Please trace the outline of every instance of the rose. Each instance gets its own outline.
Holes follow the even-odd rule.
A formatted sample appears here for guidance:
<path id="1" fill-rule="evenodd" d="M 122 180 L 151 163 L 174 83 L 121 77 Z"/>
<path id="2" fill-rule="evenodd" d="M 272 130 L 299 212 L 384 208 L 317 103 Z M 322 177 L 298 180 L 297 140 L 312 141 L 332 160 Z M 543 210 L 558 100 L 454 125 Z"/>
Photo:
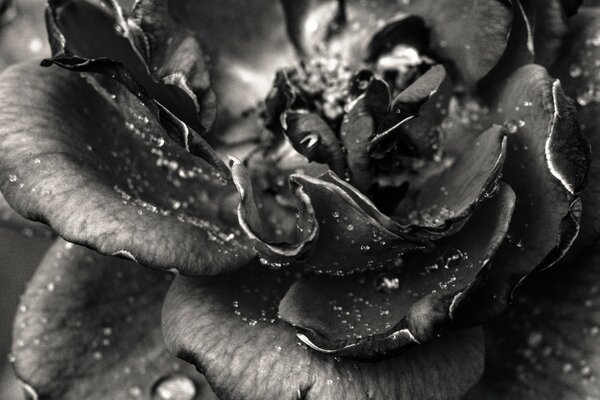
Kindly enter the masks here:
<path id="1" fill-rule="evenodd" d="M 465 1 L 462 7 L 419 1 L 400 18 L 395 2 L 376 3 L 382 26 L 355 4 L 313 5 L 285 1 L 287 28 L 305 69 L 289 69 L 293 52 L 283 37 L 278 4 L 244 5 L 239 16 L 259 10 L 265 22 L 235 17 L 223 31 L 230 8 L 205 1 L 195 27 L 208 47 L 168 16 L 164 2 L 139 2 L 127 20 L 112 2 L 99 9 L 93 3 L 51 2 L 47 19 L 55 56 L 44 63 L 86 73 L 87 82 L 54 68 L 44 72 L 21 66 L 4 73 L 2 90 L 12 94 L 26 77 L 28 98 L 5 96 L 2 117 L 7 121 L 2 134 L 3 192 L 11 204 L 26 217 L 48 223 L 62 238 L 157 269 L 174 269 L 186 276 L 217 275 L 211 278 L 177 277 L 164 301 L 163 330 L 167 345 L 174 354 L 202 369 L 216 392 L 224 398 L 459 398 L 479 380 L 483 367 L 483 346 L 476 326 L 504 310 L 517 283 L 532 271 L 547 268 L 566 254 L 580 227 L 580 192 L 586 182 L 588 146 L 579 132 L 573 104 L 542 66 L 531 64 L 533 42 L 538 62 L 550 63 L 561 46 L 558 27 L 530 23 L 547 11 L 540 3 L 515 3 L 512 8 L 499 1 L 483 5 Z M 191 380 L 165 363 L 158 332 L 146 328 L 154 321 L 168 285 L 162 276 L 131 268 L 113 273 L 115 260 L 60 242 L 43 262 L 22 303 L 14 346 L 15 370 L 31 390 L 45 397 L 156 395 L 177 389 L 185 395 L 195 390 Z M 230 138 L 256 130 L 257 121 L 265 121 L 261 147 L 246 157 L 248 171 L 232 158 L 231 175 L 206 141 L 225 143 L 223 152 L 245 154 Z M 260 118 L 238 116 L 266 95 L 275 72 L 279 71 Z M 151 373 L 121 376 L 104 371 L 120 358 L 125 375 L 135 368 Z M 51 347 L 61 362 L 46 363 L 38 358 Z M 37 107 L 23 130 L 22 106 Z M 575 11 L 557 2 L 555 19 Z M 583 239 L 593 239 L 593 207 Z M 99 390 L 92 385 L 98 373 L 111 388 Z M 330 82 L 327 94 L 313 80 Z M 298 227 L 291 206 L 298 199 Z M 290 189 L 278 182 L 292 174 Z M 231 38 L 256 38 L 242 45 Z M 56 367 L 77 363 L 81 375 L 71 368 Z M 69 339 L 77 334 L 80 345 L 73 347 Z M 480 382 L 487 397 L 487 377 Z M 215 113 L 215 101 L 226 112 Z"/>

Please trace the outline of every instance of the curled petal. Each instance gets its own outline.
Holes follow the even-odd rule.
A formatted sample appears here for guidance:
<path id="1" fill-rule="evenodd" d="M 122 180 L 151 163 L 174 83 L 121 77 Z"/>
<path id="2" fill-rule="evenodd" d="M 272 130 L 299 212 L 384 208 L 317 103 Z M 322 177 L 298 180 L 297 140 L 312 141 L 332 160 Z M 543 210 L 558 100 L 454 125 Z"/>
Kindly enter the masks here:
<path id="1" fill-rule="evenodd" d="M 403 262 L 396 268 L 381 271 L 365 272 L 345 277 L 307 276 L 294 283 L 279 305 L 279 313 L 283 319 L 296 327 L 300 339 L 314 349 L 325 353 L 360 359 L 379 359 L 396 355 L 405 351 L 407 346 L 424 343 L 451 324 L 450 311 L 456 293 L 472 283 L 479 272 L 493 255 L 504 240 L 514 207 L 515 197 L 510 187 L 503 185 L 492 199 L 485 201 L 477 210 L 473 217 L 458 234 L 438 242 L 435 250 L 428 253 L 412 252 L 403 257 Z"/>
<path id="2" fill-rule="evenodd" d="M 262 218 L 252 192 L 252 184 L 243 166 L 235 160 L 232 163 L 232 174 L 241 198 L 238 214 L 241 227 L 265 261 L 275 266 L 300 260 L 312 269 L 328 274 L 342 275 L 346 273 L 376 268 L 395 263 L 403 252 L 424 246 L 426 242 L 413 239 L 400 233 L 394 233 L 381 223 L 387 218 L 381 215 L 370 202 L 349 185 L 340 185 L 337 177 L 331 172 L 319 179 L 303 175 L 292 175 L 290 179 L 292 190 L 298 201 L 299 206 L 296 233 L 297 241 L 290 243 L 277 243 L 262 234 L 262 223 L 268 223 L 267 218 Z M 341 259 L 338 252 L 331 252 L 332 248 L 344 249 L 344 253 L 347 258 Z M 394 227 L 394 222 L 389 220 L 385 223 Z M 370 252 L 360 250 L 369 245 Z M 351 196 L 346 190 L 356 192 Z"/>
<path id="3" fill-rule="evenodd" d="M 558 81 L 551 78 L 543 67 L 530 65 L 519 69 L 500 86 L 494 107 L 497 117 L 517 126 L 516 132 L 509 137 L 508 152 L 502 178 L 513 187 L 519 199 L 509 232 L 510 240 L 505 241 L 494 258 L 490 262 L 490 267 L 482 284 L 465 293 L 456 303 L 457 318 L 474 322 L 484 320 L 504 310 L 515 287 L 525 277 L 533 271 L 550 267 L 560 259 L 571 246 L 578 232 L 581 213 L 581 204 L 578 195 L 585 185 L 590 157 L 589 145 L 580 133 L 572 101 L 565 96 Z"/>
<path id="4" fill-rule="evenodd" d="M 596 61 L 600 55 L 600 48 L 596 44 L 597 33 L 600 28 L 600 9 L 583 8 L 578 15 L 571 19 L 571 30 L 566 38 L 557 61 L 552 70 L 553 75 L 559 77 L 566 93 L 577 101 L 577 116 L 583 135 L 591 142 L 593 152 L 600 148 L 600 138 L 598 134 L 600 127 L 600 105 L 596 97 L 596 88 L 600 86 L 600 77 L 597 72 Z M 570 253 L 575 254 L 594 244 L 600 236 L 600 209 L 598 205 L 599 194 L 600 165 L 597 157 L 592 157 L 589 173 L 589 184 L 581 195 L 583 206 L 583 214 L 581 220 L 581 232 L 574 246 L 576 251 Z"/>
<path id="5" fill-rule="evenodd" d="M 316 114 L 307 112 L 297 111 L 287 111 L 284 116 L 287 136 L 296 150 L 308 158 L 308 160 L 329 165 L 332 170 L 337 173 L 343 175 L 345 171 L 345 159 L 339 141 L 334 133 L 324 120 Z"/>
<path id="6" fill-rule="evenodd" d="M 402 201 L 396 209 L 395 214 L 403 224 L 438 230 L 469 217 L 473 209 L 496 184 L 504 162 L 506 151 L 506 139 L 503 127 L 495 126 L 480 135 L 471 143 L 472 148 L 466 149 L 453 160 L 448 168 L 442 169 L 440 173 L 435 174 L 422 184 L 410 189 L 409 196 Z"/>
<path id="7" fill-rule="evenodd" d="M 130 17 L 127 21 L 128 37 L 137 50 L 143 57 L 149 72 L 154 79 L 167 85 L 175 85 L 191 98 L 196 116 L 205 130 L 211 130 L 216 117 L 216 101 L 215 94 L 211 87 L 209 71 L 205 61 L 206 56 L 195 33 L 182 27 L 169 13 L 167 0 L 143 0 L 135 3 Z"/>

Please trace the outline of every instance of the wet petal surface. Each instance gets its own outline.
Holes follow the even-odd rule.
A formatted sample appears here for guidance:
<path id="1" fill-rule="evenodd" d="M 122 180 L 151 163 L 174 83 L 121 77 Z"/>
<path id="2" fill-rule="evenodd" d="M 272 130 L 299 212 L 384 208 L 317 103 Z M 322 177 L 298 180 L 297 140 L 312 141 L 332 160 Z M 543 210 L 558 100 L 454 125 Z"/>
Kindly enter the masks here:
<path id="1" fill-rule="evenodd" d="M 22 96 L 2 95 L 1 119 L 3 123 L 1 147 L 2 190 L 8 202 L 23 216 L 49 224 L 59 235 L 79 244 L 84 244 L 106 254 L 118 254 L 152 267 L 164 269 L 175 268 L 186 274 L 215 273 L 243 265 L 253 252 L 243 245 L 244 238 L 235 230 L 220 222 L 218 205 L 214 200 L 234 190 L 211 166 L 168 142 L 163 129 L 141 103 L 123 88 L 116 93 L 97 92 L 79 76 L 54 68 L 50 70 L 20 65 L 4 73 L 0 87 L 2 93 L 12 94 L 26 86 Z"/>
<path id="2" fill-rule="evenodd" d="M 259 265 L 245 267 L 243 272 L 210 278 L 177 278 L 167 298 L 163 314 L 163 326 L 167 345 L 172 352 L 203 370 L 212 387 L 219 396 L 230 399 L 330 399 L 334 398 L 355 399 L 373 398 L 456 399 L 477 380 L 481 370 L 481 338 L 476 330 L 452 334 L 411 350 L 399 357 L 375 363 L 338 359 L 311 351 L 296 338 L 293 328 L 277 319 L 277 307 L 279 300 L 295 277 L 286 271 L 272 272 Z M 239 344 L 232 348 L 231 343 Z"/>
<path id="3" fill-rule="evenodd" d="M 535 269 L 547 268 L 559 260 L 570 247 L 578 231 L 581 205 L 577 196 L 585 185 L 589 160 L 589 145 L 582 137 L 576 119 L 574 106 L 562 91 L 559 81 L 551 79 L 544 67 L 530 65 L 518 69 L 501 87 L 494 107 L 500 118 L 506 120 L 514 133 L 508 138 L 508 151 L 502 177 L 516 192 L 517 202 L 508 237 L 491 262 L 487 278 L 482 285 L 465 294 L 465 310 L 458 311 L 465 318 L 473 321 L 488 318 L 504 309 L 512 291 L 522 278 Z"/>
<path id="4" fill-rule="evenodd" d="M 406 255 L 399 266 L 381 271 L 362 273 L 346 277 L 307 276 L 294 283 L 280 304 L 279 311 L 281 317 L 299 330 L 299 336 L 310 346 L 323 352 L 356 358 L 379 358 L 392 356 L 406 350 L 405 346 L 428 342 L 440 328 L 450 323 L 451 304 L 456 293 L 473 283 L 475 277 L 497 250 L 506 234 L 514 206 L 514 192 L 508 187 L 503 185 L 494 197 L 484 202 L 476 211 L 473 217 L 458 234 L 436 243 L 436 249 L 428 253 L 413 252 Z"/>
<path id="5" fill-rule="evenodd" d="M 201 377 L 184 363 L 172 357 L 164 347 L 160 325 L 160 314 L 162 303 L 172 279 L 171 275 L 130 266 L 131 262 L 103 256 L 84 248 L 59 240 L 49 251 L 29 284 L 20 304 L 15 324 L 13 348 L 11 358 L 17 375 L 33 398 L 56 399 L 133 399 L 137 398 L 170 399 L 165 394 L 180 395 L 179 399 L 216 398 Z"/>

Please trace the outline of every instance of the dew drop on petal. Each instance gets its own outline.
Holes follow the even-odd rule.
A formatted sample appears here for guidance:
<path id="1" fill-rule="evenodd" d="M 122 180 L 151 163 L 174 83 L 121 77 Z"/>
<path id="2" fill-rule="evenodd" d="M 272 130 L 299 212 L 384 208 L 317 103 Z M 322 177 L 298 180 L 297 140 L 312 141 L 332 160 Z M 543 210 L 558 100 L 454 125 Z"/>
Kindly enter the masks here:
<path id="1" fill-rule="evenodd" d="M 151 399 L 154 400 L 193 400 L 196 396 L 197 389 L 195 383 L 189 378 L 183 375 L 170 375 L 158 380 L 153 387 Z"/>
<path id="2" fill-rule="evenodd" d="M 395 274 L 387 272 L 385 272 L 377 276 L 375 280 L 375 286 L 376 290 L 388 293 L 392 293 L 399 289 L 400 285 L 400 281 L 399 277 Z"/>

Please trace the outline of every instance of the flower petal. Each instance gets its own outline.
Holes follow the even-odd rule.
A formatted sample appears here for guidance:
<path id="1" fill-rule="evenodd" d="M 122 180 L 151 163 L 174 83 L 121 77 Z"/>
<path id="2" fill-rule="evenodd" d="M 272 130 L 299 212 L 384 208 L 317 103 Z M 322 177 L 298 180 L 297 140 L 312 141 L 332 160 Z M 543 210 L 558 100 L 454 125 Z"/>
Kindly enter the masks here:
<path id="1" fill-rule="evenodd" d="M 506 152 L 506 142 L 505 133 L 502 127 L 497 125 L 475 137 L 468 148 L 463 148 L 463 153 L 450 160 L 450 166 L 433 175 L 422 184 L 413 185 L 409 190 L 409 195 L 399 204 L 394 213 L 404 225 L 409 225 L 437 230 L 446 228 L 455 222 L 459 222 L 469 217 L 473 209 L 496 184 L 503 165 Z"/>
<path id="2" fill-rule="evenodd" d="M 366 398 L 457 399 L 476 382 L 481 372 L 482 344 L 478 330 L 455 333 L 410 350 L 401 356 L 375 363 L 336 359 L 309 350 L 299 342 L 290 326 L 277 320 L 277 304 L 295 277 L 289 270 L 270 271 L 259 265 L 249 266 L 239 273 L 210 278 L 176 278 L 166 300 L 163 315 L 163 326 L 166 343 L 171 352 L 204 370 L 207 378 L 217 395 L 231 400 L 274 399 L 292 398 L 303 399 L 313 398 L 354 400 Z"/>
<path id="3" fill-rule="evenodd" d="M 574 107 L 562 91 L 559 81 L 551 79 L 543 67 L 535 65 L 529 65 L 519 69 L 501 85 L 494 108 L 499 114 L 496 118 L 505 120 L 517 127 L 517 132 L 510 136 L 503 178 L 515 190 L 518 201 L 509 232 L 510 240 L 505 241 L 492 261 L 485 280 L 478 286 L 467 292 L 456 303 L 457 319 L 464 318 L 474 322 L 487 319 L 505 309 L 512 291 L 522 278 L 534 270 L 549 267 L 559 260 L 570 247 L 579 230 L 580 208 L 578 194 L 585 185 L 590 156 L 588 143 L 582 137 L 576 119 Z"/>
<path id="4" fill-rule="evenodd" d="M 373 212 L 380 214 L 361 194 L 350 195 L 346 190 L 357 191 L 348 185 L 341 185 L 338 178 L 331 172 L 320 178 L 314 178 L 304 175 L 291 175 L 290 182 L 299 207 L 297 228 L 297 241 L 290 243 L 279 243 L 264 234 L 262 227 L 263 220 L 253 195 L 251 182 L 249 176 L 239 161 L 232 160 L 232 174 L 240 196 L 240 205 L 237 211 L 240 225 L 266 263 L 279 267 L 299 260 L 318 272 L 338 275 L 370 269 L 378 268 L 395 263 L 403 252 L 425 246 L 424 241 L 418 241 L 399 233 L 394 233 L 381 223 L 384 218 L 374 217 Z M 368 245 L 372 251 L 366 252 L 361 249 Z M 343 251 L 345 258 L 341 260 L 339 251 Z M 332 253 L 332 247 L 339 250 Z"/>
<path id="5" fill-rule="evenodd" d="M 208 68 L 204 59 L 205 55 L 195 33 L 182 27 L 169 13 L 167 0 L 144 0 L 135 3 L 133 8 L 131 17 L 127 20 L 128 27 L 130 31 L 129 38 L 136 46 L 138 52 L 143 55 L 148 69 L 155 80 L 165 84 L 176 86 L 189 96 L 193 103 L 194 111 L 204 129 L 211 130 L 216 117 L 216 98 L 211 86 Z"/>
<path id="6" fill-rule="evenodd" d="M 133 267 L 130 262 L 102 256 L 87 249 L 59 240 L 49 251 L 36 272 L 23 297 L 16 317 L 12 358 L 16 374 L 33 398 L 56 399 L 128 399 L 142 396 L 148 398 L 159 391 L 178 389 L 190 399 L 199 392 L 209 396 L 210 390 L 197 373 L 191 371 L 186 365 L 171 357 L 164 346 L 160 324 L 160 312 L 163 300 L 172 279 L 171 275 Z"/>
<path id="7" fill-rule="evenodd" d="M 507 186 L 503 185 L 492 199 L 485 201 L 476 211 L 473 217 L 458 234 L 436 243 L 436 249 L 429 253 L 409 253 L 403 259 L 403 263 L 397 268 L 342 277 L 307 276 L 295 282 L 280 303 L 279 312 L 281 318 L 297 328 L 299 337 L 310 346 L 320 351 L 355 358 L 378 359 L 391 356 L 406 350 L 406 346 L 428 342 L 438 332 L 451 322 L 449 317 L 451 304 L 456 292 L 471 284 L 476 275 L 493 255 L 504 238 L 507 231 L 515 201 L 514 192 Z"/>
<path id="8" fill-rule="evenodd" d="M 422 16 L 431 32 L 430 46 L 439 57 L 450 62 L 461 80 L 470 87 L 487 74 L 496 64 L 505 50 L 513 17 L 510 5 L 506 1 L 498 0 L 482 2 L 475 0 L 448 1 L 431 0 L 415 2 L 412 11 L 416 14 Z"/>
<path id="9" fill-rule="evenodd" d="M 3 228 L 19 232 L 26 237 L 40 237 L 51 238 L 55 236 L 52 230 L 47 226 L 43 224 L 25 219 L 14 210 L 10 206 L 6 201 L 0 192 L 0 228 Z"/>
<path id="10" fill-rule="evenodd" d="M 578 101 L 577 115 L 583 135 L 591 142 L 593 151 L 597 151 L 600 147 L 600 137 L 598 133 L 600 128 L 600 102 L 598 102 L 598 90 L 600 83 L 599 67 L 595 64 L 600 56 L 600 45 L 598 33 L 600 29 L 600 10 L 585 8 L 571 20 L 571 30 L 566 38 L 560 56 L 552 70 L 553 74 L 561 79 L 565 92 Z M 600 210 L 598 206 L 600 173 L 600 160 L 593 156 L 589 173 L 589 183 L 581 196 L 584 207 L 581 222 L 581 231 L 574 246 L 577 253 L 596 242 L 600 236 Z"/>
<path id="11" fill-rule="evenodd" d="M 94 1 L 53 0 L 48 3 L 46 12 L 54 60 L 74 63 L 68 58 L 73 55 L 85 60 L 107 59 L 123 64 L 136 81 L 155 99 L 199 133 L 203 133 L 211 126 L 203 126 L 202 121 L 211 120 L 210 114 L 214 112 L 214 105 L 210 100 L 210 90 L 198 86 L 207 86 L 206 82 L 198 83 L 207 74 L 201 61 L 199 45 L 194 37 L 183 29 L 176 29 L 172 23 L 167 29 L 160 31 L 156 27 L 171 17 L 167 14 L 160 19 L 149 22 L 156 14 L 148 15 L 148 2 L 138 3 L 133 17 L 127 22 L 117 2 L 102 0 L 98 2 Z M 155 45 L 157 41 L 163 41 L 161 57 L 155 54 Z M 166 43 L 162 35 L 173 35 L 172 40 Z M 207 101 L 203 101 L 205 93 Z"/>
<path id="12" fill-rule="evenodd" d="M 600 323 L 600 257 L 596 247 L 574 259 L 539 274 L 518 289 L 515 303 L 505 316 L 499 318 L 488 326 L 486 340 L 488 346 L 486 368 L 484 377 L 469 399 L 491 398 L 532 400 L 545 398 L 551 399 L 575 400 L 600 398 Z"/>
<path id="13" fill-rule="evenodd" d="M 57 69 L 46 70 L 27 66 L 18 66 L 5 71 L 0 82 L 0 118 L 2 122 L 0 146 L 0 160 L 2 191 L 10 204 L 26 218 L 47 223 L 61 236 L 73 242 L 91 247 L 105 254 L 118 254 L 133 258 L 145 265 L 161 269 L 174 268 L 186 274 L 216 273 L 243 265 L 254 253 L 244 245 L 245 239 L 219 221 L 218 197 L 230 194 L 232 189 L 223 178 L 208 164 L 166 141 L 164 130 L 142 104 L 119 84 L 115 85 L 114 99 L 106 93 L 96 91 L 79 76 Z"/>

